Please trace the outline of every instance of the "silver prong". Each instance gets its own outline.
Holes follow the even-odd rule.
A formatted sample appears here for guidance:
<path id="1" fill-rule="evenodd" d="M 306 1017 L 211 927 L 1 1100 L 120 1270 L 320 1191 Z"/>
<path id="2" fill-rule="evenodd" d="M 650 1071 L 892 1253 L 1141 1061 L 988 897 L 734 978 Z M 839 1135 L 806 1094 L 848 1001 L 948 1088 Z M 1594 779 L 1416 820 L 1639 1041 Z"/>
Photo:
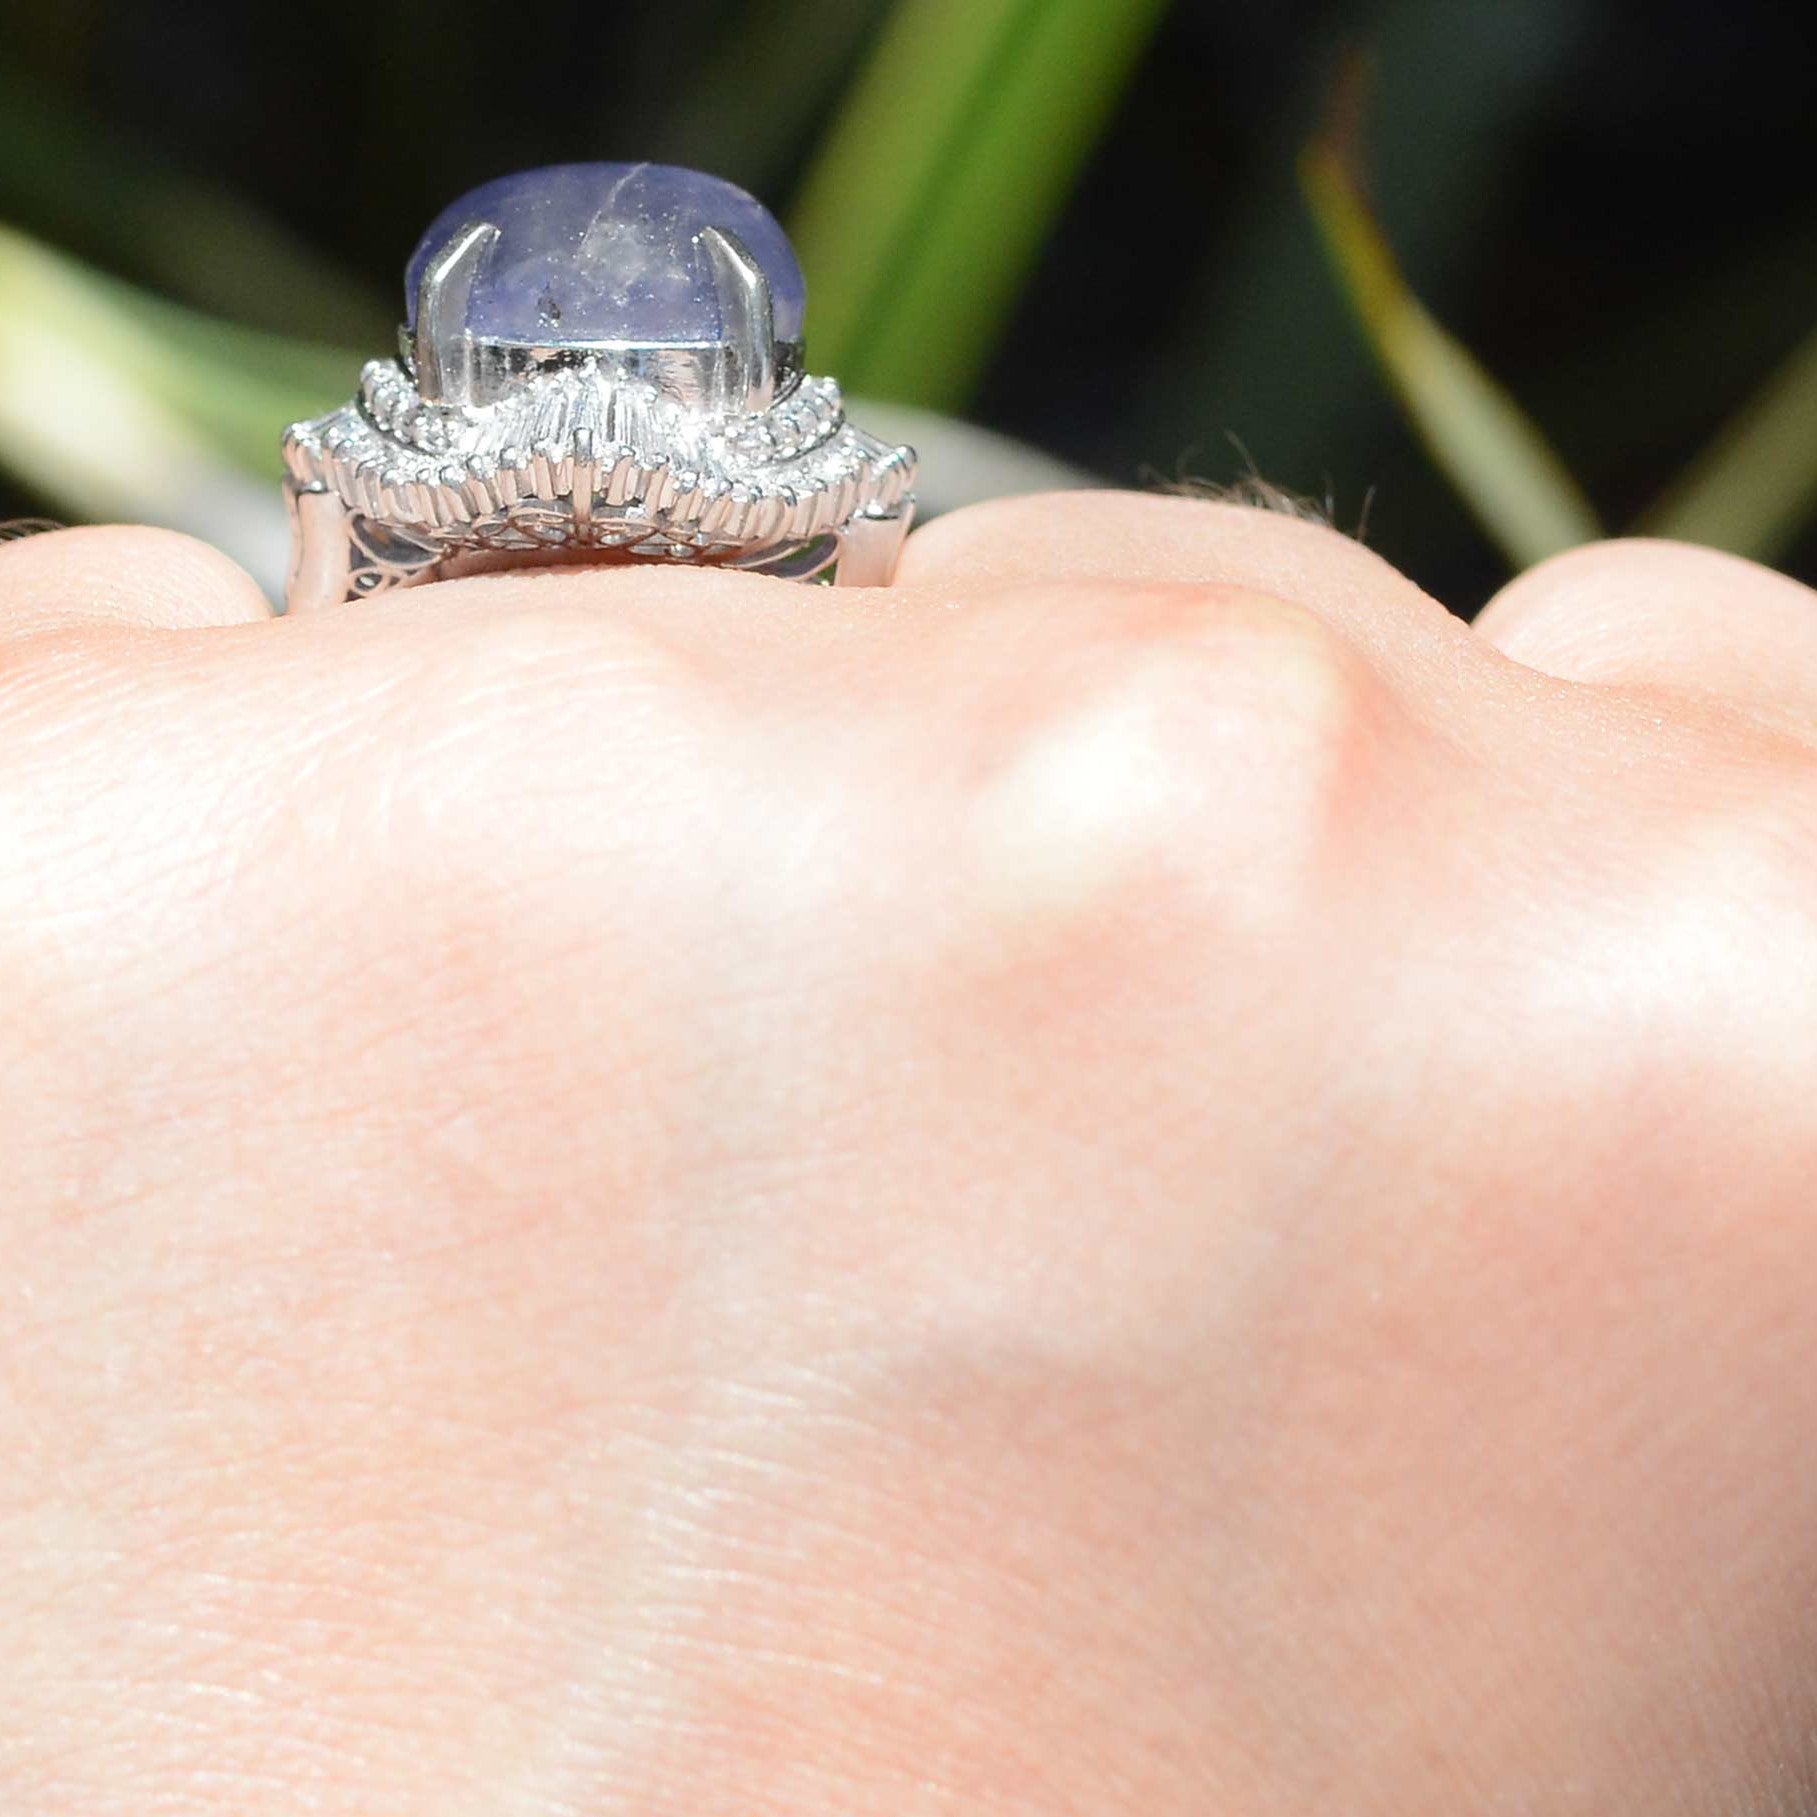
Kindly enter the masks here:
<path id="1" fill-rule="evenodd" d="M 610 447 L 602 461 L 603 491 L 607 504 L 615 508 L 623 506 L 630 497 L 640 471 L 634 449 L 623 443 Z"/>
<path id="2" fill-rule="evenodd" d="M 652 517 L 666 511 L 675 491 L 675 472 L 668 456 L 662 452 L 651 457 L 644 470 L 647 476 L 640 506 L 646 515 Z"/>
<path id="3" fill-rule="evenodd" d="M 466 464 L 465 490 L 476 516 L 483 519 L 501 508 L 503 501 L 496 484 L 496 463 L 478 455 L 470 456 Z"/>
<path id="4" fill-rule="evenodd" d="M 522 450 L 509 446 L 501 451 L 498 462 L 497 487 L 502 504 L 507 509 L 516 506 L 522 493 L 523 469 L 528 465 L 528 457 Z"/>
<path id="5" fill-rule="evenodd" d="M 415 375 L 418 394 L 427 400 L 447 404 L 466 404 L 474 401 L 475 351 L 466 321 L 469 296 L 476 274 L 501 233 L 498 226 L 482 221 L 463 226 L 425 266 L 418 290 L 415 329 Z"/>
<path id="6" fill-rule="evenodd" d="M 464 525 L 472 521 L 475 515 L 465 489 L 466 474 L 460 466 L 450 465 L 440 471 L 435 491 L 438 520 L 449 526 Z"/>
<path id="7" fill-rule="evenodd" d="M 786 511 L 785 502 L 773 492 L 765 490 L 759 493 L 754 500 L 746 524 L 744 533 L 747 540 L 752 546 L 762 546 L 774 541 L 782 526 Z"/>
<path id="8" fill-rule="evenodd" d="M 582 427 L 575 430 L 573 435 L 570 492 L 570 509 L 572 521 L 577 530 L 584 530 L 591 520 L 593 499 L 598 471 L 596 440 L 592 428 Z"/>
<path id="9" fill-rule="evenodd" d="M 699 240 L 711 263 L 733 361 L 726 378 L 728 395 L 715 400 L 720 408 L 755 412 L 767 408 L 775 391 L 776 356 L 771 285 L 760 265 L 737 236 L 714 226 L 701 231 Z"/>
<path id="10" fill-rule="evenodd" d="M 359 508 L 368 517 L 382 516 L 383 506 L 382 492 L 383 480 L 382 463 L 377 456 L 367 456 L 359 461 L 355 469 L 354 476 Z"/>
<path id="11" fill-rule="evenodd" d="M 674 475 L 674 492 L 664 507 L 671 523 L 686 523 L 697 514 L 701 503 L 701 475 L 695 470 L 684 470 Z"/>
<path id="12" fill-rule="evenodd" d="M 703 536 L 717 536 L 731 513 L 732 503 L 730 487 L 726 481 L 717 478 L 703 480 L 701 488 L 702 499 L 696 526 Z"/>
<path id="13" fill-rule="evenodd" d="M 321 484 L 320 444 L 312 437 L 309 424 L 298 423 L 286 430 L 282 445 L 284 462 L 291 478 L 302 488 L 307 489 Z"/>

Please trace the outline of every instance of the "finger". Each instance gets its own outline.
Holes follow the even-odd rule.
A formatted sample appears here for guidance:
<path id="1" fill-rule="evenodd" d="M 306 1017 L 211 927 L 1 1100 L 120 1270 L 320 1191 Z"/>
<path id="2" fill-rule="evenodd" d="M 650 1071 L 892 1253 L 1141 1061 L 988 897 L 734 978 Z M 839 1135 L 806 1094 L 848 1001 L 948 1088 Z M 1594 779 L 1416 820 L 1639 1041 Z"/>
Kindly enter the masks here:
<path id="1" fill-rule="evenodd" d="M 106 526 L 62 530 L 0 544 L 0 639 L 87 624 L 183 629 L 242 624 L 270 618 L 271 608 L 252 579 L 226 556 L 196 539 L 170 531 L 142 527 Z"/>
<path id="2" fill-rule="evenodd" d="M 1549 674 L 1580 682 L 1716 695 L 1777 716 L 1789 712 L 1808 724 L 1817 706 L 1817 592 L 1754 563 L 1702 547 L 1636 539 L 1590 545 L 1557 556 L 1515 579 L 1492 600 L 1475 622 L 1478 634 L 1521 663 Z"/>
<path id="3" fill-rule="evenodd" d="M 1227 584 L 1293 601 L 1334 625 L 1376 656 L 1404 655 L 1409 648 L 1468 644 L 1467 628 L 1410 580 L 1353 539 L 1328 527 L 1279 512 L 1197 498 L 1106 491 L 1060 493 L 994 501 L 950 513 L 910 537 L 896 576 L 898 586 L 964 585 L 972 590 L 1041 581 Z"/>

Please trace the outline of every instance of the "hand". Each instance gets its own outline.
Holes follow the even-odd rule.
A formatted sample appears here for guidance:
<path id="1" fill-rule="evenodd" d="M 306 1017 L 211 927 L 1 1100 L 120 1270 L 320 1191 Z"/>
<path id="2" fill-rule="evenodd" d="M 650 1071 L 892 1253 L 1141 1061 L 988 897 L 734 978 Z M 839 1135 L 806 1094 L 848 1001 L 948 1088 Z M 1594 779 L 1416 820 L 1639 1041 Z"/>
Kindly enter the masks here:
<path id="1" fill-rule="evenodd" d="M 0 1254 L 0 1809 L 34 1817 L 728 1817 L 1793 1812 L 1817 1800 L 1817 715 L 1817 597 L 1742 562 L 1659 544 L 1586 549 L 1527 575 L 1471 631 L 1360 546 L 1307 524 L 1194 501 L 1076 495 L 960 512 L 913 539 L 895 590 L 845 595 L 730 574 L 572 570 L 459 581 L 287 622 L 206 550 L 148 531 L 71 531 L 0 550 Z"/>

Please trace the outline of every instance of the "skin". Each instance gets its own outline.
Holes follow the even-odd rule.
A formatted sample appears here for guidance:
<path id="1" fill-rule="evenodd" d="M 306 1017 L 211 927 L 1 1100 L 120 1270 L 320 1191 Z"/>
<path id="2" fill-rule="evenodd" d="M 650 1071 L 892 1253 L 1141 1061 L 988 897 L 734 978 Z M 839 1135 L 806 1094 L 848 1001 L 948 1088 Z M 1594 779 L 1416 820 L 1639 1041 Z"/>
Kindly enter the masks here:
<path id="1" fill-rule="evenodd" d="M 1047 1817 L 1051 1814 L 1795 1813 L 1817 1805 L 1817 596 L 1745 562 L 1656 543 L 1579 550 L 1523 576 L 1470 629 L 1360 546 L 1315 526 L 1217 504 L 1104 494 L 1015 501 L 958 513 L 914 537 L 895 589 L 843 595 L 728 574 L 620 570 L 483 576 L 277 622 L 244 576 L 199 546 L 146 530 L 78 530 L 0 548 L 0 1809 L 50 1817 Z"/>

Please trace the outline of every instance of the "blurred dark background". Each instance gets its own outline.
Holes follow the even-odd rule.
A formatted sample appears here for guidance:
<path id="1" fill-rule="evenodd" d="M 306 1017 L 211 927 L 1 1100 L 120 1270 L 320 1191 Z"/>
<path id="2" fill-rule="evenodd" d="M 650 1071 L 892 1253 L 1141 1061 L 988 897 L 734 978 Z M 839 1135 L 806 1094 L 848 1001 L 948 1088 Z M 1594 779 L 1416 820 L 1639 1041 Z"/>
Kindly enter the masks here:
<path id="1" fill-rule="evenodd" d="M 1611 525 L 1640 512 L 1817 320 L 1817 92 L 1810 9 L 1755 0 L 1548 0 L 1503 4 L 1172 1 L 1087 150 L 963 414 L 1121 484 L 1186 474 L 1228 482 L 1252 463 L 1270 481 L 1331 500 L 1339 523 L 1353 528 L 1369 499 L 1367 540 L 1460 610 L 1474 609 L 1509 567 L 1420 445 L 1376 368 L 1315 234 L 1294 170 L 1348 51 L 1371 59 L 1367 170 L 1378 215 L 1422 299 L 1531 412 Z M 171 294 L 170 251 L 110 206 L 110 169 L 245 204 L 338 274 L 333 308 L 263 264 L 263 241 L 202 247 L 219 269 L 182 299 L 273 330 L 385 352 L 366 337 L 397 314 L 401 264 L 425 221 L 462 189 L 508 169 L 569 159 L 650 157 L 705 166 L 744 183 L 786 219 L 840 97 L 877 44 L 883 0 L 693 0 L 688 7 L 432 0 L 287 8 L 65 0 L 8 8 L 0 73 L 0 221 L 143 287 Z M 69 508 L 20 458 L 0 474 L 0 515 Z M 1779 561 L 1817 582 L 1817 536 L 1805 528 Z"/>

